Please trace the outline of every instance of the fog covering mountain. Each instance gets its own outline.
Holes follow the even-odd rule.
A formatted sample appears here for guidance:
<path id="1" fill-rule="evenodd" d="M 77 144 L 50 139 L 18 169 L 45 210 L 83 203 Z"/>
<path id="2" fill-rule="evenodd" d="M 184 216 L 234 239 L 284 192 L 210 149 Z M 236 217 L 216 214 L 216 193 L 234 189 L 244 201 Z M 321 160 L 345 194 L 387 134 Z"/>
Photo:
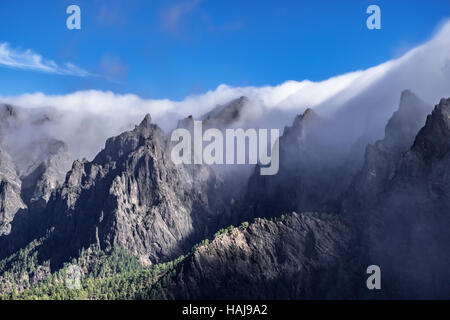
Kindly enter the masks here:
<path id="1" fill-rule="evenodd" d="M 192 95 L 181 101 L 144 99 L 132 94 L 123 95 L 93 90 L 81 91 L 65 95 L 46 95 L 42 93 L 35 93 L 12 97 L 0 97 L 1 102 L 29 109 L 34 113 L 44 114 L 54 121 L 47 121 L 44 125 L 15 133 L 14 140 L 18 141 L 49 134 L 67 143 L 70 151 L 77 159 L 85 158 L 92 160 L 102 147 L 107 138 L 131 129 L 144 118 L 147 113 L 151 114 L 153 119 L 166 133 L 176 127 L 178 121 L 190 115 L 198 119 L 218 105 L 223 105 L 243 95 L 249 99 L 248 109 L 243 113 L 242 122 L 251 127 L 276 128 L 282 129 L 291 124 L 295 116 L 310 108 L 323 118 L 331 118 L 328 127 L 334 131 L 332 143 L 336 142 L 349 148 L 363 133 L 372 142 L 382 137 L 385 124 L 395 110 L 398 103 L 400 92 L 408 88 L 432 106 L 441 98 L 447 96 L 450 83 L 450 60 L 449 53 L 450 22 L 443 24 L 429 41 L 409 51 L 402 56 L 365 70 L 359 70 L 318 82 L 304 81 L 288 81 L 277 86 L 249 87 L 235 87 L 220 85 L 214 90 L 197 95 Z"/>
<path id="2" fill-rule="evenodd" d="M 24 162 L 21 152 L 2 152 L 1 165 L 2 171 L 0 259 L 2 292 L 6 294 L 19 290 L 19 296 L 46 284 L 46 276 L 56 272 L 68 262 L 89 260 L 85 270 L 87 278 L 93 271 L 92 263 L 101 264 L 118 249 L 124 250 L 141 265 L 142 273 L 170 260 L 171 273 L 164 272 L 145 282 L 139 277 L 127 281 L 141 289 L 133 298 L 292 298 L 446 298 L 450 293 L 447 283 L 450 263 L 448 244 L 448 167 L 450 99 L 442 99 L 433 109 L 408 89 L 401 93 L 398 109 L 387 122 L 383 139 L 367 145 L 361 162 L 348 160 L 358 156 L 355 147 L 343 158 L 338 146 L 329 146 L 324 126 L 328 122 L 310 109 L 295 118 L 291 126 L 286 127 L 280 140 L 280 170 L 278 175 L 261 177 L 256 167 L 239 197 L 228 191 L 234 172 L 230 171 L 228 179 L 223 179 L 223 173 L 205 165 L 174 165 L 169 157 L 173 142 L 147 115 L 138 126 L 106 141 L 104 149 L 91 161 L 75 160 L 64 179 L 60 180 L 60 170 L 67 159 L 64 143 L 49 139 L 39 145 L 40 154 L 30 147 L 31 160 Z M 372 264 L 380 265 L 383 274 L 383 289 L 380 293 L 365 289 L 365 269 Z M 232 111 L 245 109 L 246 99 L 240 98 L 216 109 L 224 116 L 214 119 L 225 125 Z M 24 252 L 29 252 L 33 267 L 27 271 L 31 282 L 13 276 Z M 22 110 L 4 105 L 6 128 Z M 179 122 L 188 126 L 192 117 Z M 232 224 L 241 226 L 219 230 Z M 123 277 L 119 270 L 113 275 Z"/>
<path id="3" fill-rule="evenodd" d="M 450 99 L 442 99 L 431 114 L 427 116 L 426 124 L 418 133 L 412 146 L 400 157 L 394 174 L 390 176 L 379 198 L 380 202 L 375 209 L 363 210 L 368 212 L 367 218 L 368 240 L 367 245 L 371 261 L 380 261 L 396 286 L 399 294 L 423 296 L 445 296 L 449 291 L 448 280 L 450 275 L 449 270 L 450 255 L 448 247 L 450 222 L 448 214 L 449 210 L 448 146 L 450 134 Z M 402 279 L 395 279 L 394 275 L 398 274 L 402 270 Z"/>
<path id="4" fill-rule="evenodd" d="M 315 298 L 450 298 L 449 205 L 450 99 L 442 98 L 450 95 L 449 47 L 450 24 L 446 24 L 432 40 L 401 57 L 373 68 L 344 75 L 320 83 L 290 82 L 274 88 L 233 88 L 222 86 L 215 91 L 180 102 L 143 100 L 131 95 L 123 96 L 92 91 L 63 96 L 28 95 L 3 99 L 7 103 L 0 105 L 0 298 L 41 297 L 202 299 L 221 298 L 309 299 Z M 276 176 L 260 176 L 258 166 L 176 165 L 171 161 L 171 128 L 191 128 L 194 120 L 204 120 L 204 128 L 281 128 L 280 147 L 280 170 Z M 79 265 L 85 278 L 82 289 L 74 293 L 60 284 L 68 263 Z M 380 266 L 382 273 L 382 290 L 369 291 L 366 287 L 366 267 L 373 264 Z M 100 291 L 113 285 L 121 284 L 114 293 Z"/>
<path id="5" fill-rule="evenodd" d="M 296 161 L 285 155 L 280 175 L 263 177 L 256 175 L 252 177 L 244 200 L 244 208 L 238 210 L 245 218 L 262 216 L 249 225 L 243 224 L 238 228 L 230 228 L 199 248 L 177 268 L 175 274 L 156 291 L 156 297 L 175 299 L 242 298 L 288 299 L 397 298 L 448 298 L 450 293 L 449 280 L 450 253 L 448 249 L 450 218 L 448 214 L 448 156 L 450 99 L 442 99 L 429 116 L 425 114 L 430 107 L 409 91 L 403 91 L 399 108 L 387 123 L 384 138 L 366 147 L 365 160 L 345 189 L 336 177 L 340 172 L 338 167 L 330 169 L 308 153 L 314 146 L 314 126 L 320 122 L 310 110 L 295 119 L 293 126 L 287 129 L 280 143 L 282 150 L 292 138 L 298 143 L 288 152 L 297 152 Z M 365 286 L 365 268 L 373 264 L 380 266 L 383 276 L 381 291 L 369 291 Z M 333 199 L 341 190 L 336 214 L 303 212 L 319 210 L 327 200 Z M 304 213 L 289 213 L 275 219 L 269 218 L 291 210 Z"/>

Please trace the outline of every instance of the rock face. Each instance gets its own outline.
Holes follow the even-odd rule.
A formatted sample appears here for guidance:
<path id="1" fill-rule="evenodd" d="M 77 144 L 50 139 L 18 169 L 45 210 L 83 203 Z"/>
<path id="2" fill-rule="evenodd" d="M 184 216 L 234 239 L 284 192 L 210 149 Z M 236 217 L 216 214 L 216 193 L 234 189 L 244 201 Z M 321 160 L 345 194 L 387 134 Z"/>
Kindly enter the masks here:
<path id="1" fill-rule="evenodd" d="M 42 210 L 50 198 L 52 192 L 60 185 L 64 182 L 66 175 L 72 164 L 72 157 L 68 152 L 68 147 L 64 142 L 53 139 L 44 139 L 30 148 L 30 155 L 37 152 L 36 157 L 38 160 L 25 167 L 28 168 L 20 175 L 23 182 L 22 187 L 22 194 L 26 203 L 30 206 L 36 206 Z"/>
<path id="2" fill-rule="evenodd" d="M 26 206 L 22 200 L 20 195 L 21 189 L 21 182 L 15 171 L 10 155 L 0 146 L 0 237 L 9 234 L 11 230 L 10 222 L 14 219 L 15 214 L 20 210 L 26 208 Z"/>
<path id="3" fill-rule="evenodd" d="M 201 116 L 198 120 L 202 121 L 203 129 L 214 128 L 221 130 L 234 126 L 240 119 L 245 109 L 246 104 L 250 101 L 246 96 L 242 96 L 239 98 L 235 99 L 224 105 L 218 105 L 212 110 Z M 193 130 L 193 123 L 194 119 L 192 115 L 189 116 L 179 121 L 178 122 L 177 128 L 184 128 L 189 130 Z"/>
<path id="4" fill-rule="evenodd" d="M 11 222 L 18 211 L 27 208 L 21 198 L 21 181 L 17 174 L 13 160 L 10 154 L 4 149 L 3 142 L 5 134 L 9 128 L 11 119 L 16 117 L 17 113 L 14 107 L 10 105 L 0 105 L 0 237 L 9 234 L 11 230 Z"/>
<path id="5" fill-rule="evenodd" d="M 442 99 L 427 118 L 425 126 L 420 130 L 410 150 L 402 155 L 394 173 L 384 185 L 379 204 L 368 212 L 368 221 L 365 230 L 368 236 L 367 244 L 369 259 L 378 263 L 393 283 L 388 289 L 394 295 L 410 297 L 448 297 L 450 293 L 448 282 L 450 275 L 450 253 L 448 246 L 450 235 L 448 231 L 450 227 L 450 197 L 450 177 L 448 168 L 450 164 L 450 100 Z"/>
<path id="6" fill-rule="evenodd" d="M 241 97 L 233 100 L 225 105 L 218 105 L 212 110 L 201 117 L 202 121 L 206 122 L 207 125 L 214 126 L 218 128 L 223 128 L 228 126 L 239 120 L 243 113 L 246 105 L 249 101 L 248 97 L 242 96 Z"/>
<path id="7" fill-rule="evenodd" d="M 448 229 L 450 225 L 449 209 L 450 203 L 448 196 L 450 181 L 447 173 L 450 159 L 448 155 L 450 145 L 449 116 L 450 107 L 449 100 L 442 100 L 430 115 L 426 117 L 429 107 L 410 92 L 406 91 L 402 94 L 399 109 L 388 122 L 383 139 L 367 147 L 364 165 L 345 194 L 342 206 L 343 212 L 353 224 L 354 231 L 359 234 L 363 249 L 362 260 L 369 264 L 380 265 L 384 279 L 384 293 L 387 297 L 408 298 L 432 297 L 437 298 L 448 297 L 450 290 L 445 279 L 449 278 L 450 254 L 445 244 L 449 241 Z"/>
<path id="8" fill-rule="evenodd" d="M 402 154 L 409 150 L 412 145 L 417 134 L 420 129 L 424 124 L 428 113 L 433 109 L 407 89 L 401 95 L 399 107 L 388 122 L 385 129 L 385 137 L 374 144 L 369 144 L 366 149 L 364 165 L 354 179 L 352 184 L 343 200 L 342 208 L 345 213 L 355 213 L 360 215 L 360 212 L 364 212 L 374 207 L 380 200 L 380 195 L 384 190 L 389 181 L 394 175 Z"/>
<path id="9" fill-rule="evenodd" d="M 46 115 L 29 115 L 22 109 L 9 105 L 0 105 L 0 165 L 1 187 L 0 223 L 0 235 L 8 235 L 11 231 L 11 223 L 18 212 L 28 212 L 30 208 L 43 210 L 52 193 L 59 184 L 63 182 L 72 162 L 72 158 L 65 143 L 52 138 L 45 138 L 37 140 L 29 140 L 22 138 L 20 134 L 11 136 L 11 132 L 19 132 L 24 129 L 24 123 L 31 122 L 35 125 L 40 125 L 39 121 L 45 121 Z"/>
<path id="10" fill-rule="evenodd" d="M 320 135 L 320 131 L 323 120 L 309 108 L 301 115 L 297 116 L 291 127 L 286 127 L 279 143 L 280 149 L 280 165 L 279 172 L 272 176 L 260 176 L 258 166 L 249 181 L 246 196 L 243 202 L 243 211 L 247 217 L 255 217 L 259 216 L 268 217 L 292 211 L 300 212 L 311 211 L 329 211 L 329 201 L 340 194 L 345 186 L 343 179 L 336 179 L 341 173 L 338 163 L 333 157 L 335 148 L 324 143 Z"/>
<path id="11" fill-rule="evenodd" d="M 183 263 L 169 285 L 161 289 L 160 298 L 167 299 L 286 299 L 343 298 L 354 295 L 354 289 L 347 280 L 352 272 L 348 258 L 353 239 L 350 232 L 343 224 L 336 221 L 325 221 L 294 213 L 287 216 L 283 221 L 275 222 L 259 218 L 246 229 L 236 228 L 226 234 L 216 237 L 212 243 L 201 247 Z"/>
<path id="12" fill-rule="evenodd" d="M 92 162 L 76 161 L 67 176 L 66 181 L 60 191 L 50 200 L 46 211 L 50 218 L 46 227 L 54 226 L 54 232 L 48 243 L 48 254 L 64 251 L 64 258 L 77 253 L 80 249 L 95 245 L 106 251 L 116 246 L 125 248 L 147 264 L 169 260 L 183 253 L 208 232 L 208 224 L 212 223 L 216 214 L 215 207 L 220 201 L 210 203 L 218 183 L 213 173 L 206 167 L 193 167 L 175 166 L 170 158 L 170 142 L 162 131 L 152 123 L 148 114 L 140 125 L 133 130 L 107 140 L 104 150 L 99 153 Z"/>
<path id="13" fill-rule="evenodd" d="M 236 212 L 240 210 L 237 206 L 238 202 L 247 187 L 248 180 L 253 170 L 253 165 L 242 164 L 240 165 L 235 164 L 233 165 L 213 165 L 209 166 L 216 176 L 221 182 L 221 188 L 217 191 L 223 204 L 219 211 L 221 212 L 217 219 L 216 228 L 227 227 L 231 223 L 238 222 L 241 217 Z M 203 132 L 211 128 L 220 130 L 226 136 L 225 130 L 241 127 L 240 121 L 242 116 L 247 110 L 247 105 L 250 101 L 246 96 L 242 96 L 223 105 L 218 105 L 211 111 L 196 119 L 191 115 L 179 121 L 176 128 L 181 128 L 189 130 L 193 138 L 194 134 L 194 120 L 201 121 Z"/>

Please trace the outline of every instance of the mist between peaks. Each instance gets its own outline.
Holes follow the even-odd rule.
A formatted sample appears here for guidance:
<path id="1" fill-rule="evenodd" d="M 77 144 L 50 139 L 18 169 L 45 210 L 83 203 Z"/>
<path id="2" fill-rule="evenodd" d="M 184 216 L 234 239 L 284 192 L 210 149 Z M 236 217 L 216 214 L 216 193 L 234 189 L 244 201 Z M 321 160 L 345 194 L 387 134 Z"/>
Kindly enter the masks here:
<path id="1" fill-rule="evenodd" d="M 171 160 L 178 165 L 182 164 L 233 165 L 241 165 L 248 164 L 253 165 L 260 164 L 260 175 L 274 175 L 278 173 L 279 167 L 279 129 L 258 129 L 250 128 L 245 130 L 240 128 L 236 129 L 225 129 L 225 137 L 221 130 L 214 128 L 209 128 L 203 132 L 203 128 L 202 121 L 194 121 L 193 132 L 193 137 L 190 130 L 179 128 L 173 131 L 171 135 L 171 141 L 176 143 L 172 149 L 171 154 Z M 270 145 L 268 145 L 268 136 L 270 133 Z"/>

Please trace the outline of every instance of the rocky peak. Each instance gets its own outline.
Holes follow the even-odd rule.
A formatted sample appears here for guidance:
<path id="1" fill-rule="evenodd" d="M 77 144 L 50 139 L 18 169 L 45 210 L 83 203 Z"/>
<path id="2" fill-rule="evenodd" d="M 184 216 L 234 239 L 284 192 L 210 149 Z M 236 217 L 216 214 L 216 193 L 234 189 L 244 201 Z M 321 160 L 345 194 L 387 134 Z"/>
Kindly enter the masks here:
<path id="1" fill-rule="evenodd" d="M 246 97 L 242 96 L 239 98 L 235 99 L 228 103 L 224 105 L 218 105 L 212 110 L 200 117 L 204 129 L 211 128 L 225 129 L 230 126 L 235 122 L 239 120 L 241 116 L 246 104 L 250 100 Z M 183 119 L 178 121 L 177 128 L 183 128 L 192 131 L 193 129 L 194 117 L 190 115 Z"/>
<path id="2" fill-rule="evenodd" d="M 416 96 L 413 92 L 408 89 L 406 89 L 401 92 L 399 110 L 401 110 L 406 107 L 407 108 L 409 108 L 418 101 L 422 101 L 421 99 Z"/>
<path id="3" fill-rule="evenodd" d="M 105 147 L 92 162 L 84 161 L 76 161 L 67 175 L 66 182 L 52 196 L 46 207 L 46 215 L 49 222 L 43 227 L 42 232 L 54 226 L 53 241 L 66 244 L 59 257 L 52 256 L 55 263 L 61 262 L 69 255 L 76 255 L 79 250 L 94 245 L 107 251 L 116 246 L 125 248 L 146 263 L 154 263 L 171 259 L 181 254 L 197 240 L 204 235 L 217 212 L 213 206 L 220 201 L 212 199 L 217 183 L 215 177 L 208 168 L 198 167 L 195 171 L 184 166 L 177 166 L 170 160 L 170 150 L 167 137 L 159 127 L 151 123 L 151 116 L 146 116 L 139 126 L 134 129 L 107 140 Z M 51 256 L 53 249 L 44 247 L 44 251 Z"/>
<path id="4" fill-rule="evenodd" d="M 251 217 L 260 216 L 269 217 L 291 211 L 299 212 L 328 210 L 328 201 L 341 193 L 343 188 L 347 186 L 333 178 L 340 171 L 325 161 L 331 158 L 333 149 L 322 142 L 320 134 L 324 121 L 311 109 L 307 109 L 303 114 L 297 115 L 291 127 L 286 127 L 279 141 L 279 170 L 277 174 L 272 176 L 261 176 L 257 169 L 250 178 L 245 196 L 243 212 L 248 212 Z"/>
<path id="5" fill-rule="evenodd" d="M 318 117 L 318 116 L 311 108 L 307 108 L 304 112 L 302 117 L 303 119 L 303 121 L 312 121 L 310 120 L 311 118 L 313 122 L 314 120 L 314 119 Z"/>
<path id="6" fill-rule="evenodd" d="M 0 137 L 1 139 L 3 135 L 7 133 L 7 131 L 11 125 L 10 123 L 12 119 L 16 119 L 18 115 L 17 113 L 17 109 L 13 106 L 8 104 L 0 104 L 0 121 L 1 125 L 0 130 Z"/>
<path id="7" fill-rule="evenodd" d="M 11 117 L 15 117 L 17 116 L 17 112 L 15 107 L 9 104 L 5 104 L 1 105 L 1 117 L 4 118 Z"/>
<path id="8" fill-rule="evenodd" d="M 430 108 L 427 104 L 411 92 L 406 90 L 401 93 L 400 103 L 397 111 L 395 111 L 385 127 L 385 137 L 374 144 L 367 145 L 363 165 L 361 169 L 356 175 L 344 200 L 342 205 L 345 212 L 358 214 L 376 204 L 379 200 L 380 194 L 386 187 L 395 174 L 400 160 L 403 154 L 409 150 L 413 144 L 415 136 L 425 122 L 426 116 Z"/>
<path id="9" fill-rule="evenodd" d="M 11 230 L 10 222 L 11 222 L 18 211 L 25 208 L 26 206 L 23 202 L 20 195 L 21 186 L 21 182 L 15 171 L 14 165 L 10 156 L 0 145 L 0 237 L 9 234 Z"/>
<path id="10" fill-rule="evenodd" d="M 441 99 L 440 103 L 435 108 L 431 114 L 427 118 L 425 126 L 420 131 L 414 143 L 412 150 L 413 151 L 421 154 L 424 159 L 440 158 L 447 154 L 450 149 L 450 99 Z"/>
<path id="11" fill-rule="evenodd" d="M 189 115 L 189 116 L 183 119 L 178 121 L 177 128 L 182 128 L 190 130 L 193 130 L 194 120 L 192 115 Z"/>
<path id="12" fill-rule="evenodd" d="M 412 145 L 415 136 L 419 130 L 424 124 L 427 114 L 431 111 L 431 107 L 410 91 L 408 90 L 404 90 L 401 95 L 398 111 L 395 112 L 388 122 L 385 128 L 385 136 L 383 143 L 386 148 L 401 150 L 403 152 Z"/>
<path id="13" fill-rule="evenodd" d="M 448 296 L 449 288 L 445 281 L 430 278 L 429 275 L 439 275 L 439 279 L 448 279 L 450 275 L 450 263 L 448 251 L 450 220 L 448 214 L 450 207 L 449 189 L 450 181 L 448 170 L 450 163 L 450 99 L 442 99 L 427 118 L 425 126 L 421 128 L 410 150 L 402 154 L 394 167 L 383 159 L 379 163 L 379 168 L 384 168 L 388 165 L 393 167 L 392 174 L 381 184 L 382 188 L 377 201 L 363 211 L 368 216 L 367 229 L 360 232 L 369 236 L 367 247 L 372 261 L 377 261 L 385 274 L 391 276 L 401 274 L 401 277 L 396 276 L 397 286 L 403 288 L 405 296 L 430 297 Z M 375 191 L 366 185 L 366 193 Z M 409 268 L 412 264 L 415 268 Z"/>
<path id="14" fill-rule="evenodd" d="M 126 156 L 144 144 L 147 139 L 152 138 L 151 140 L 155 143 L 165 143 L 165 135 L 159 127 L 151 122 L 151 117 L 148 113 L 143 120 L 134 130 L 125 132 L 115 137 L 107 139 L 104 150 L 98 154 L 94 160 L 95 163 L 105 163 L 113 160 L 117 161 Z"/>
<path id="15" fill-rule="evenodd" d="M 298 143 L 305 142 L 305 138 L 306 139 L 314 134 L 316 129 L 320 126 L 319 124 L 321 121 L 320 117 L 312 109 L 308 108 L 302 114 L 296 116 L 293 122 L 292 126 L 284 128 L 283 136 L 282 139 L 292 142 L 292 139 Z"/>
<path id="16" fill-rule="evenodd" d="M 146 115 L 138 127 L 142 129 L 143 130 L 150 128 L 150 127 L 152 123 L 152 119 L 150 115 L 151 114 L 146 114 Z"/>
<path id="17" fill-rule="evenodd" d="M 235 121 L 239 120 L 246 105 L 249 100 L 246 96 L 242 96 L 238 98 L 233 100 L 225 105 L 219 105 L 211 111 L 207 113 L 200 118 L 203 120 L 208 120 L 212 122 L 217 122 L 222 125 L 226 125 L 230 124 Z"/>
<path id="18" fill-rule="evenodd" d="M 13 162 L 11 157 L 7 151 L 0 145 L 0 177 L 5 178 L 11 180 L 18 180 L 18 178 L 16 174 Z"/>
<path id="19" fill-rule="evenodd" d="M 52 192 L 65 181 L 66 174 L 70 168 L 72 163 L 72 157 L 69 152 L 67 144 L 62 141 L 54 139 L 48 139 L 41 142 L 40 147 L 40 160 L 36 162 L 36 165 L 30 166 L 27 171 L 26 175 L 22 176 L 22 195 L 26 203 L 29 204 L 38 202 L 42 210 L 44 205 L 49 199 Z"/>

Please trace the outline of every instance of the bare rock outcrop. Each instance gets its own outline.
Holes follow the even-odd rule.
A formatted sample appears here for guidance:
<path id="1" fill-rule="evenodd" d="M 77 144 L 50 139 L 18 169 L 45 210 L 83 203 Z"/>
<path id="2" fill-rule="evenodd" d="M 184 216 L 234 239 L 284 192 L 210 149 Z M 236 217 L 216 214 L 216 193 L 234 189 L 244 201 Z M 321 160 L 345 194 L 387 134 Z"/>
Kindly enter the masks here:
<path id="1" fill-rule="evenodd" d="M 107 140 L 105 147 L 92 162 L 84 161 L 76 161 L 67 176 L 65 183 L 49 202 L 46 210 L 48 216 L 47 227 L 54 226 L 54 231 L 47 252 L 50 256 L 55 251 L 64 252 L 66 259 L 68 255 L 75 255 L 80 249 L 95 245 L 107 251 L 116 246 L 125 248 L 147 264 L 169 260 L 183 253 L 197 241 L 207 234 L 209 224 L 213 223 L 220 200 L 213 201 L 218 181 L 210 169 L 203 166 L 177 166 L 170 159 L 170 142 L 164 132 L 157 126 L 151 123 L 151 119 L 148 114 L 140 125 L 133 130 Z M 64 250 L 49 250 L 63 247 Z"/>
<path id="2" fill-rule="evenodd" d="M 217 237 L 209 244 L 202 246 L 182 263 L 168 285 L 162 287 L 156 297 L 167 299 L 282 299 L 347 298 L 354 295 L 354 280 L 349 275 L 357 277 L 349 258 L 353 239 L 350 231 L 340 222 L 331 220 L 327 221 L 299 214 L 288 214 L 282 221 L 272 221 L 265 219 L 257 219 L 247 228 L 235 228 Z"/>

